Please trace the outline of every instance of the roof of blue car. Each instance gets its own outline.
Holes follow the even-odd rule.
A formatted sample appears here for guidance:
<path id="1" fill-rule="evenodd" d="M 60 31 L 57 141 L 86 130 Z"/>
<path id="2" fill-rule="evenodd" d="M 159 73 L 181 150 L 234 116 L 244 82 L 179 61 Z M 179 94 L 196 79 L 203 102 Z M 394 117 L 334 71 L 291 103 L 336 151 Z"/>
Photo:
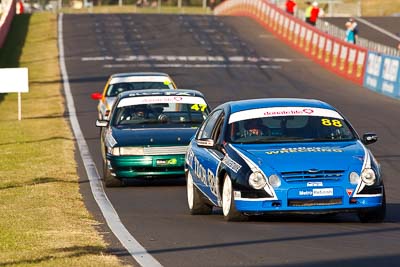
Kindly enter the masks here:
<path id="1" fill-rule="evenodd" d="M 140 96 L 146 96 L 165 95 L 181 95 L 185 94 L 186 95 L 200 97 L 204 98 L 204 95 L 200 92 L 196 90 L 186 89 L 148 89 L 144 90 L 136 90 L 126 91 L 119 94 L 119 97 L 122 98 Z"/>
<path id="2" fill-rule="evenodd" d="M 228 102 L 231 108 L 231 112 L 237 112 L 245 110 L 261 108 L 276 107 L 306 107 L 323 108 L 327 109 L 336 110 L 332 106 L 322 101 L 313 99 L 288 98 L 266 98 L 262 99 L 255 99 L 234 101 Z"/>

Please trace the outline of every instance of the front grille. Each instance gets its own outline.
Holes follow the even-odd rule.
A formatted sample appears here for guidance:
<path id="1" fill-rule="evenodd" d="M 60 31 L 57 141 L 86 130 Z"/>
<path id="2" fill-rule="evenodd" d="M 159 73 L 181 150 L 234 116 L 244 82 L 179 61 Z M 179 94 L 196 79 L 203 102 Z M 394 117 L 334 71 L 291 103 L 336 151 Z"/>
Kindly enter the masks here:
<path id="1" fill-rule="evenodd" d="M 161 172 L 165 172 L 184 171 L 183 167 L 179 166 L 180 167 L 141 167 L 135 168 L 137 167 L 126 168 L 127 170 L 132 171 L 138 173 L 149 173 L 153 172 L 154 173 Z"/>
<path id="2" fill-rule="evenodd" d="M 144 147 L 144 154 L 145 156 L 156 155 L 182 155 L 186 154 L 187 148 L 187 146 L 166 146 L 164 147 Z"/>
<path id="3" fill-rule="evenodd" d="M 340 180 L 343 176 L 345 171 L 343 170 L 320 170 L 316 171 L 304 171 L 282 172 L 281 174 L 282 178 L 287 182 L 309 181 L 312 181 L 317 179 L 320 180 Z"/>
<path id="4" fill-rule="evenodd" d="M 338 205 L 342 204 L 342 198 L 331 198 L 329 199 L 317 199 L 297 200 L 288 200 L 288 206 L 295 207 L 314 206 L 336 205 Z"/>

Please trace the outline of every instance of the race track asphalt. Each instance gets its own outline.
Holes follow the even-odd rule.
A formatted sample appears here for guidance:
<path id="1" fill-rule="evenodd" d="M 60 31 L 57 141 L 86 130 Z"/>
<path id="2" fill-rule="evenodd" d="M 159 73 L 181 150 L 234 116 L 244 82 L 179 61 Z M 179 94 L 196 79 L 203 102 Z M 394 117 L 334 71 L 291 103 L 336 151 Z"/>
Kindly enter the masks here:
<path id="1" fill-rule="evenodd" d="M 102 167 L 99 137 L 99 131 L 95 126 L 97 103 L 90 99 L 90 94 L 102 90 L 108 76 L 112 73 L 134 71 L 160 71 L 169 73 L 181 88 L 199 89 L 203 92 L 213 107 L 224 101 L 265 97 L 289 97 L 314 98 L 329 102 L 345 114 L 360 134 L 370 131 L 377 132 L 380 141 L 370 147 L 383 168 L 388 204 L 388 214 L 384 224 L 362 224 L 354 214 L 331 216 L 268 216 L 241 223 L 226 223 L 219 210 L 209 216 L 190 216 L 186 202 L 186 188 L 181 181 L 145 183 L 137 183 L 127 187 L 106 189 L 107 195 L 129 232 L 164 266 L 398 266 L 400 259 L 400 181 L 398 177 L 400 170 L 399 114 L 400 110 L 400 101 L 380 95 L 338 77 L 314 63 L 276 39 L 273 35 L 248 18 L 187 15 L 149 15 L 127 14 L 99 15 L 90 14 L 86 15 L 64 15 L 63 24 L 67 71 L 80 125 L 100 174 Z M 81 160 L 77 154 L 82 195 L 89 210 L 100 222 L 104 221 L 93 199 Z M 109 251 L 121 257 L 124 262 L 135 265 L 134 261 L 103 224 L 99 228 L 109 243 Z M 221 57 L 229 60 L 221 62 Z"/>

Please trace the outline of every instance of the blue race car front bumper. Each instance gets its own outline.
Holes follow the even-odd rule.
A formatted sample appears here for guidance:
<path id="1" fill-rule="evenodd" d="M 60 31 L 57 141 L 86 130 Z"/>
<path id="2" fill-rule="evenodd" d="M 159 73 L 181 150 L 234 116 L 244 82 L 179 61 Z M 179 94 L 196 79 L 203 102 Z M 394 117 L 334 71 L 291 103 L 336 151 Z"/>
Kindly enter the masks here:
<path id="1" fill-rule="evenodd" d="M 323 213 L 347 211 L 354 211 L 362 209 L 372 209 L 382 206 L 383 196 L 383 186 L 380 186 L 380 193 L 372 195 L 356 195 L 348 194 L 346 190 L 340 187 L 320 188 L 323 189 L 330 189 L 325 191 L 317 190 L 313 190 L 309 188 L 304 188 L 284 190 L 276 190 L 275 192 L 277 196 L 276 198 L 245 198 L 239 197 L 240 193 L 235 192 L 235 205 L 237 210 L 244 213 L 283 213 L 287 212 L 312 213 Z"/>

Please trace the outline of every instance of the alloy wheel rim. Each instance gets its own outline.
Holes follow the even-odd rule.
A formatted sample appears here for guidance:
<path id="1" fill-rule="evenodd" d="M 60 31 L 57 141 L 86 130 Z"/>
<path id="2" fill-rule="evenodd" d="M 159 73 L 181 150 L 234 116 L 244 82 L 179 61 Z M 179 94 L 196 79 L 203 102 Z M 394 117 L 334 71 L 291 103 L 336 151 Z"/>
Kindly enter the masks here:
<path id="1" fill-rule="evenodd" d="M 223 198 L 222 205 L 224 217 L 228 215 L 230 210 L 231 204 L 232 198 L 231 200 L 232 192 L 232 187 L 230 179 L 227 175 L 224 182 L 223 191 Z"/>
<path id="2" fill-rule="evenodd" d="M 193 198 L 194 200 L 193 191 L 193 181 L 190 172 L 188 173 L 187 186 L 187 193 L 188 205 L 191 210 L 193 207 Z"/>

